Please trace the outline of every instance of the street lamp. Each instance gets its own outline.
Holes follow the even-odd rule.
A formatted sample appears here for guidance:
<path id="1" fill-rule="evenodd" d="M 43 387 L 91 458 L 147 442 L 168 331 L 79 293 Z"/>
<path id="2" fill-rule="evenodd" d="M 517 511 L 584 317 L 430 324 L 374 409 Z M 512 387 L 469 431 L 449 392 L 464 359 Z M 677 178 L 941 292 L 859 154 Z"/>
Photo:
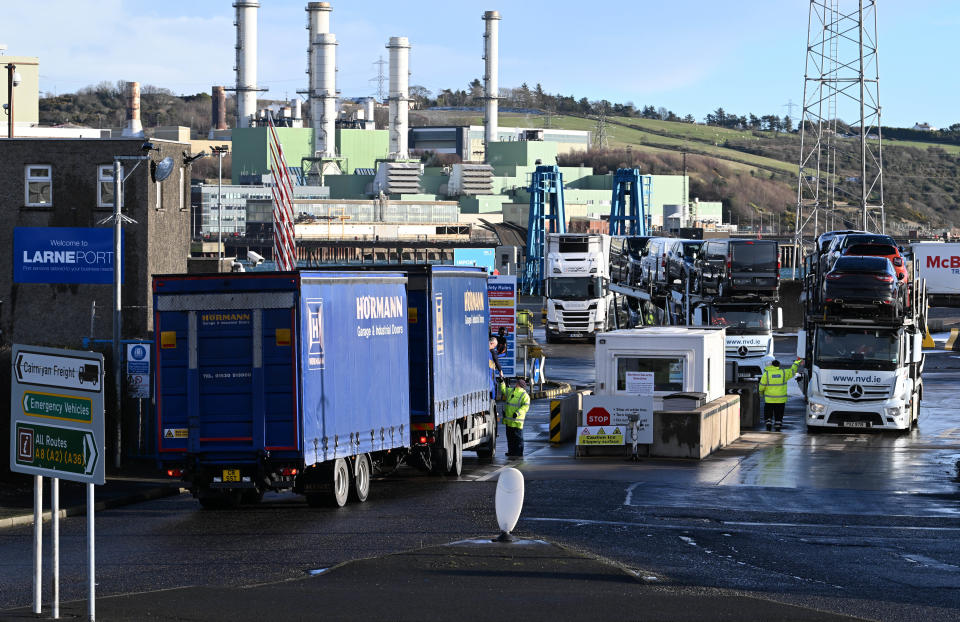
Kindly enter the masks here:
<path id="1" fill-rule="evenodd" d="M 14 100 L 13 93 L 14 87 L 19 86 L 22 80 L 20 74 L 16 70 L 16 65 L 12 63 L 5 64 L 7 75 L 8 99 L 6 106 L 8 117 L 8 138 L 14 138 Z"/>
<path id="2" fill-rule="evenodd" d="M 229 152 L 229 145 L 212 146 L 210 150 L 218 156 L 218 190 L 217 211 L 218 233 L 218 272 L 222 271 L 223 250 L 222 241 L 222 161 L 225 154 Z"/>
<path id="3" fill-rule="evenodd" d="M 122 329 L 122 249 L 121 245 L 122 235 L 122 227 L 123 223 L 138 224 L 135 220 L 122 213 L 122 187 L 127 178 L 134 173 L 141 163 L 151 159 L 149 152 L 160 149 L 149 142 L 144 142 L 140 148 L 144 155 L 115 155 L 113 159 L 113 214 L 109 217 L 102 219 L 98 224 L 112 223 L 114 248 L 113 292 L 114 306 L 112 351 L 114 367 L 114 373 L 116 409 L 116 438 L 115 467 L 121 467 L 122 419 L 121 415 L 122 385 L 121 341 Z M 173 159 L 168 157 L 163 159 L 153 172 L 153 179 L 158 182 L 164 181 L 173 171 Z M 135 161 L 133 168 L 124 177 L 123 161 Z"/>

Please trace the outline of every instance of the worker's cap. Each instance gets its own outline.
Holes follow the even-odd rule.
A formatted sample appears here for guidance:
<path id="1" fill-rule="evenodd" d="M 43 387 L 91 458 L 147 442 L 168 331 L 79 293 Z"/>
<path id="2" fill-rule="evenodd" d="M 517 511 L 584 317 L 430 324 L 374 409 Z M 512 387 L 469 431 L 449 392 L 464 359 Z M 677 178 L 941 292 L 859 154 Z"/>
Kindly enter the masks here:
<path id="1" fill-rule="evenodd" d="M 522 389 L 526 390 L 527 386 L 523 378 L 518 378 L 515 382 L 515 386 Z"/>

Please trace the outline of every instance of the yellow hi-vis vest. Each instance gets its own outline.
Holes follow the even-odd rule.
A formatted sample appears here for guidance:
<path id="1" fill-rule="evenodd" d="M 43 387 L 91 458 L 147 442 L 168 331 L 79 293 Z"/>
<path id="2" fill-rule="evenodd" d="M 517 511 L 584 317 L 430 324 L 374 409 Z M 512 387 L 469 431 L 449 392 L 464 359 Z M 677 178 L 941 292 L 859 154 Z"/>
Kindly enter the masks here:
<path id="1" fill-rule="evenodd" d="M 767 366 L 762 375 L 759 386 L 759 391 L 764 397 L 765 402 L 770 403 L 785 403 L 787 400 L 787 382 L 795 374 L 800 362 L 798 359 L 790 368 L 785 369 L 771 365 Z"/>
<path id="2" fill-rule="evenodd" d="M 530 398 L 526 391 L 518 387 L 508 389 L 504 383 L 500 383 L 500 391 L 506 401 L 503 420 L 505 426 L 522 429 L 525 416 L 529 408 Z"/>

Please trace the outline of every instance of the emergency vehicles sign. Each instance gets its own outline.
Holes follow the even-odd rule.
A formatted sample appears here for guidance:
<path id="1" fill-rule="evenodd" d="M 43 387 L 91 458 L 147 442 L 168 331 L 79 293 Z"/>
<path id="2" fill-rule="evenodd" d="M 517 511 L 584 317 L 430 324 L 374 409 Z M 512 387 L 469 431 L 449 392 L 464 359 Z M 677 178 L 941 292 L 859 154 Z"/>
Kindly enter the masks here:
<path id="1" fill-rule="evenodd" d="M 113 236 L 112 228 L 33 227 L 15 227 L 14 232 L 14 259 L 13 274 L 15 283 L 94 284 L 109 284 L 113 283 L 114 259 Z"/>
<path id="2" fill-rule="evenodd" d="M 577 444 L 586 445 L 610 444 L 614 445 L 625 444 L 621 435 L 629 433 L 633 425 L 637 430 L 637 443 L 650 445 L 653 441 L 653 396 L 583 396 L 582 426 L 578 429 Z M 610 429 L 620 429 L 621 439 L 610 438 Z M 602 434 L 597 430 L 604 429 Z"/>

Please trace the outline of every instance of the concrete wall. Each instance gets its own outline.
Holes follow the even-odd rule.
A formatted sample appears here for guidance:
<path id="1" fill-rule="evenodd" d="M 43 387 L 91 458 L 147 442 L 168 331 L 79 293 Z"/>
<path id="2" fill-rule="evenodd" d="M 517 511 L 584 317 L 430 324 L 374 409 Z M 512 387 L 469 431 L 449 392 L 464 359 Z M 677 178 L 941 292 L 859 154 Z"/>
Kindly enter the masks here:
<path id="1" fill-rule="evenodd" d="M 653 444 L 649 446 L 649 457 L 671 457 L 703 459 L 715 451 L 730 444 L 740 436 L 740 395 L 726 395 L 693 411 L 681 412 L 655 411 L 653 425 Z"/>
<path id="2" fill-rule="evenodd" d="M 13 284 L 13 233 L 15 227 L 96 227 L 98 221 L 110 215 L 112 208 L 97 208 L 97 166 L 112 163 L 113 155 L 141 155 L 141 140 L 121 139 L 15 139 L 0 141 L 0 209 L 6 216 L 0 224 L 0 245 L 6 254 L 6 269 L 0 272 L 0 328 L 3 342 L 70 347 L 79 347 L 82 337 L 90 335 L 91 303 L 96 303 L 93 337 L 108 338 L 112 335 L 112 285 Z M 143 163 L 128 177 L 124 191 L 125 213 L 138 222 L 125 225 L 123 303 L 125 337 L 148 337 L 152 329 L 151 274 L 186 272 L 189 249 L 189 173 L 181 174 L 182 153 L 189 145 L 156 140 L 160 151 L 150 153 L 155 162 L 170 155 L 178 165 L 171 176 L 160 185 L 151 181 L 149 164 Z M 24 167 L 28 164 L 52 164 L 53 207 L 24 207 Z M 159 186 L 162 201 L 158 210 L 156 200 Z M 130 172 L 134 162 L 125 162 L 125 171 Z"/>

